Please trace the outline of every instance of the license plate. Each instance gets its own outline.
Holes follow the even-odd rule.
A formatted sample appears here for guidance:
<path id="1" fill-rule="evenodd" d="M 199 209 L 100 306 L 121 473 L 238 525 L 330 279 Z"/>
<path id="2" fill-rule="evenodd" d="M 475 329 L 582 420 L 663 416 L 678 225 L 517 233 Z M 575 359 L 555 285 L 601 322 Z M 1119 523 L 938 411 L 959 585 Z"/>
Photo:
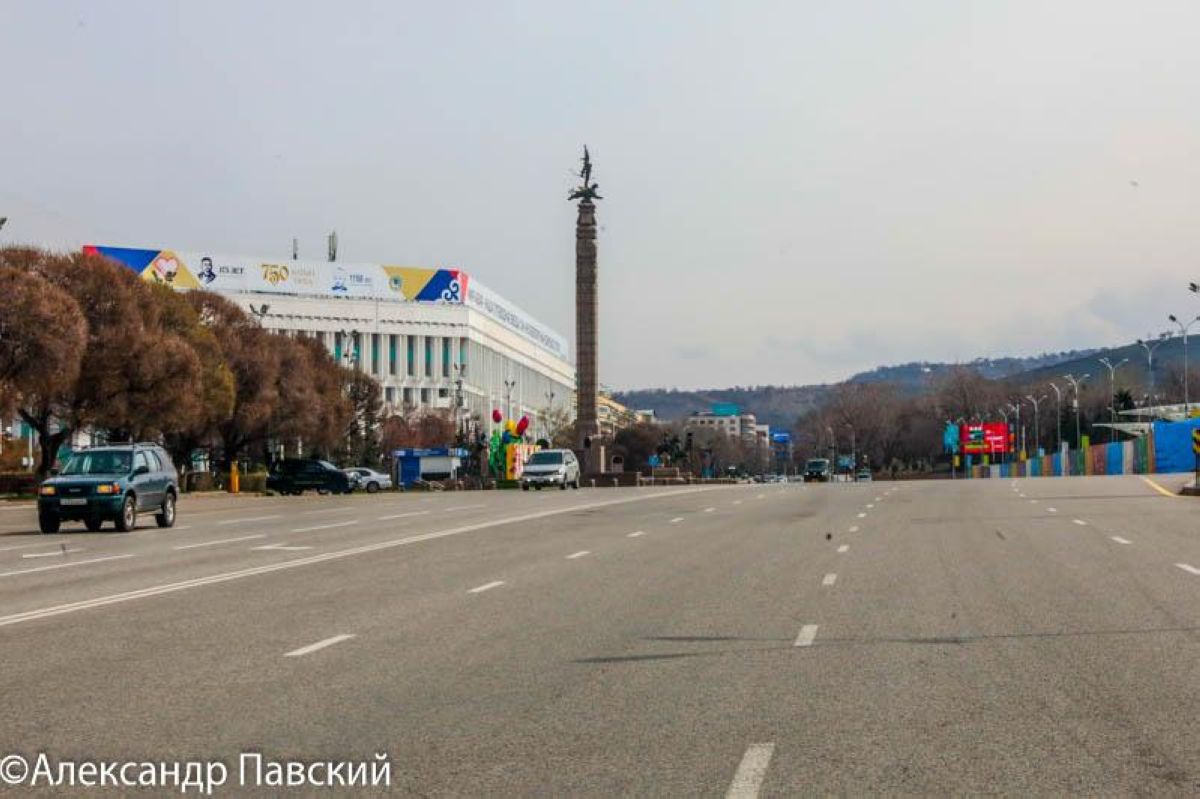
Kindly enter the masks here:
<path id="1" fill-rule="evenodd" d="M 86 506 L 88 501 L 86 498 L 64 498 L 60 500 L 60 504 L 64 506 Z"/>

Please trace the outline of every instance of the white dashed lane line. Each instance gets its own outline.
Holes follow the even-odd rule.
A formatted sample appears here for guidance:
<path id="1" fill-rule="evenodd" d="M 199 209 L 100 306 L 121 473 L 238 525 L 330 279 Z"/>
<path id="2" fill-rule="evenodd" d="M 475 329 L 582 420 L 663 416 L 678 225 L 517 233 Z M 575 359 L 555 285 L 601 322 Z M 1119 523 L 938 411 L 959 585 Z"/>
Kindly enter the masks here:
<path id="1" fill-rule="evenodd" d="M 1119 536 L 1111 536 L 1111 540 L 1115 542 L 1120 544 L 1127 545 L 1131 544 L 1131 541 Z"/>
<path id="2" fill-rule="evenodd" d="M 347 507 L 341 506 L 343 507 L 334 507 L 301 512 L 305 515 L 312 515 L 335 512 L 343 512 L 347 510 Z"/>
<path id="3" fill-rule="evenodd" d="M 827 587 L 834 585 L 837 579 L 837 573 L 828 573 L 823 577 L 822 585 Z"/>
<path id="4" fill-rule="evenodd" d="M 427 510 L 420 511 L 414 511 L 382 516 L 377 518 L 378 521 L 387 521 L 396 519 L 429 514 L 431 512 Z"/>
<path id="5" fill-rule="evenodd" d="M 175 550 L 186 550 L 239 542 L 266 538 L 264 533 L 233 538 L 202 542 L 172 547 Z"/>
<path id="6" fill-rule="evenodd" d="M 268 515 L 264 516 L 233 519 L 217 522 L 217 526 L 224 526 L 238 524 L 250 523 L 273 520 L 283 518 L 282 515 Z"/>
<path id="7" fill-rule="evenodd" d="M 1200 568 L 1195 567 L 1188 564 L 1182 563 L 1178 563 L 1174 565 L 1178 566 L 1177 567 L 1194 575 L 1200 575 Z"/>
<path id="8" fill-rule="evenodd" d="M 849 545 L 842 545 L 838 547 L 837 552 L 841 554 L 847 553 L 849 549 Z"/>
<path id="9" fill-rule="evenodd" d="M 714 507 L 706 507 L 703 512 L 708 513 L 714 512 L 717 509 Z"/>
<path id="10" fill-rule="evenodd" d="M 301 551 L 314 549 L 312 546 L 298 545 L 274 544 L 270 545 L 266 545 L 250 548 L 255 551 Z"/>
<path id="11" fill-rule="evenodd" d="M 643 536 L 645 534 L 644 531 L 635 531 L 628 534 L 627 533 L 627 537 L 632 538 Z"/>
<path id="12" fill-rule="evenodd" d="M 859 519 L 865 518 L 867 514 L 865 512 L 861 512 L 857 514 L 857 518 L 861 518 Z"/>
<path id="13" fill-rule="evenodd" d="M 82 560 L 18 570 L 4 572 L 0 572 L 0 578 L 16 576 L 27 574 L 43 572 L 58 569 L 92 564 L 136 557 L 135 553 Z"/>
<path id="14" fill-rule="evenodd" d="M 566 559 L 577 559 L 581 558 L 590 554 L 590 551 L 585 550 L 583 551 L 579 551 L 567 556 L 566 555 Z"/>
<path id="15" fill-rule="evenodd" d="M 504 581 L 493 581 L 471 589 L 467 593 L 476 594 L 481 593 L 498 587 L 504 585 Z"/>
<path id="16" fill-rule="evenodd" d="M 290 533 L 299 533 L 338 528 L 354 525 L 358 523 L 357 519 L 340 522 L 292 529 Z"/>
<path id="17" fill-rule="evenodd" d="M 757 743 L 749 746 L 740 762 L 726 795 L 726 799 L 756 799 L 764 782 L 774 748 L 774 743 Z"/>
<path id="18" fill-rule="evenodd" d="M 794 643 L 794 647 L 806 647 L 811 646 L 816 636 L 818 629 L 818 625 L 812 624 L 807 624 L 802 626 Z"/>
<path id="19" fill-rule="evenodd" d="M 852 526 L 848 528 L 848 533 L 856 533 L 860 530 L 859 526 L 855 525 Z"/>
<path id="20" fill-rule="evenodd" d="M 355 637 L 353 634 L 343 634 L 334 636 L 298 649 L 285 653 L 284 657 L 298 657 L 310 654 L 334 645 L 351 639 Z"/>
<path id="21" fill-rule="evenodd" d="M 683 521 L 683 517 L 675 517 L 670 520 L 670 523 L 675 524 L 675 523 L 679 523 Z"/>
<path id="22" fill-rule="evenodd" d="M 23 559 L 41 558 L 48 557 L 59 557 L 84 551 L 84 548 L 71 548 L 61 549 L 49 552 L 35 553 L 29 553 L 22 555 Z"/>
<path id="23" fill-rule="evenodd" d="M 1081 526 L 1086 526 L 1087 522 L 1077 518 L 1072 520 L 1074 524 Z"/>

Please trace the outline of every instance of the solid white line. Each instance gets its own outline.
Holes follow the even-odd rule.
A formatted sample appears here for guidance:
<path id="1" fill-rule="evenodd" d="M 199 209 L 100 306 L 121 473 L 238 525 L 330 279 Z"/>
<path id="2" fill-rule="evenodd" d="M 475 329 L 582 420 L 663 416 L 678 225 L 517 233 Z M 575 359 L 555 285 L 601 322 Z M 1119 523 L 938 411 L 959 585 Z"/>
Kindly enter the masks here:
<path id="1" fill-rule="evenodd" d="M 857 514 L 857 518 L 865 518 L 867 514 L 865 512 L 861 512 Z"/>
<path id="2" fill-rule="evenodd" d="M 474 594 L 481 593 L 505 584 L 504 581 L 493 581 L 469 590 L 468 593 Z"/>
<path id="3" fill-rule="evenodd" d="M 1188 564 L 1181 563 L 1177 563 L 1176 566 L 1194 575 L 1200 575 L 1200 568 L 1197 568 Z"/>
<path id="4" fill-rule="evenodd" d="M 736 771 L 732 782 L 726 794 L 726 799 L 754 799 L 758 796 L 773 754 L 774 743 L 759 743 L 750 745 L 747 749 Z"/>
<path id="5" fill-rule="evenodd" d="M 128 558 L 136 557 L 136 554 L 126 554 L 124 555 L 110 556 L 85 560 L 75 561 L 65 563 L 5 572 L 0 573 L 0 578 L 47 571 L 57 569 Z"/>
<path id="6" fill-rule="evenodd" d="M 855 525 L 850 527 L 849 526 L 848 532 L 852 533 L 856 533 L 860 530 L 859 526 Z"/>
<path id="7" fill-rule="evenodd" d="M 337 528 L 349 526 L 357 524 L 359 520 L 355 519 L 342 522 L 292 529 L 290 533 L 298 533 Z"/>
<path id="8" fill-rule="evenodd" d="M 1073 519 L 1073 523 L 1080 526 L 1086 526 L 1086 522 L 1080 519 Z"/>
<path id="9" fill-rule="evenodd" d="M 176 546 L 171 549 L 175 550 L 186 550 L 224 544 L 264 538 L 267 534 L 257 534 L 247 536 L 196 543 L 185 545 Z"/>
<path id="10" fill-rule="evenodd" d="M 566 559 L 577 559 L 585 556 L 591 553 L 585 550 L 583 551 L 579 551 L 567 556 L 566 555 Z"/>
<path id="11" fill-rule="evenodd" d="M 849 549 L 849 545 L 842 545 L 838 547 L 837 552 L 840 553 L 844 553 L 848 551 Z"/>
<path id="12" fill-rule="evenodd" d="M 1132 542 L 1120 536 L 1111 536 L 1112 540 L 1120 544 L 1128 545 Z"/>
<path id="13" fill-rule="evenodd" d="M 835 584 L 837 577 L 837 573 L 829 573 L 824 576 L 822 584 L 824 586 L 831 586 Z"/>
<path id="14" fill-rule="evenodd" d="M 808 624 L 802 626 L 794 644 L 795 647 L 806 647 L 811 645 L 815 638 L 818 629 L 818 625 L 812 624 Z"/>
<path id="15" fill-rule="evenodd" d="M 297 568 L 447 537 L 459 535 L 499 526 L 530 521 L 587 509 L 613 506 L 721 489 L 700 487 L 672 490 L 591 503 L 566 509 L 555 509 L 470 524 L 336 551 L 317 554 L 285 561 L 166 584 L 12 614 L 0 617 L 0 627 L 12 625 L 200 587 Z"/>
<path id="16" fill-rule="evenodd" d="M 380 521 L 386 521 L 401 518 L 422 515 L 426 515 L 431 512 L 427 510 L 423 510 L 421 511 L 417 511 L 381 516 L 376 519 Z"/>
<path id="17" fill-rule="evenodd" d="M 309 654 L 355 637 L 353 634 L 341 634 L 292 651 L 285 654 L 284 657 L 297 657 Z"/>
<path id="18" fill-rule="evenodd" d="M 683 517 L 675 517 L 670 520 L 670 523 L 678 523 L 683 521 Z"/>
<path id="19" fill-rule="evenodd" d="M 69 548 L 51 552 L 37 553 L 29 553 L 22 555 L 22 558 L 37 558 L 61 556 L 78 552 L 84 551 L 84 548 L 73 549 Z"/>
<path id="20" fill-rule="evenodd" d="M 627 537 L 633 538 L 635 537 L 639 537 L 644 535 L 644 531 L 635 531 L 628 534 Z"/>
<path id="21" fill-rule="evenodd" d="M 217 522 L 217 526 L 223 526 L 236 524 L 249 523 L 272 520 L 283 518 L 282 515 L 269 515 L 265 516 L 234 519 Z"/>

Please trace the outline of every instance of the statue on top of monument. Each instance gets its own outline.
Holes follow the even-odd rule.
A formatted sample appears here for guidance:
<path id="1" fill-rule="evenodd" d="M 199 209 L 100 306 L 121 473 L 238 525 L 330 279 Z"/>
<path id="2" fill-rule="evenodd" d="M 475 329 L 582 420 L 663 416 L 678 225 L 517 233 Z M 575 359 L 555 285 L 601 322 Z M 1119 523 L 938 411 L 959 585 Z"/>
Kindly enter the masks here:
<path id="1" fill-rule="evenodd" d="M 569 201 L 578 199 L 587 200 L 596 200 L 603 199 L 598 193 L 598 184 L 591 181 L 592 165 L 589 152 L 585 144 L 582 161 L 583 165 L 579 173 L 583 183 L 571 192 L 568 198 Z"/>

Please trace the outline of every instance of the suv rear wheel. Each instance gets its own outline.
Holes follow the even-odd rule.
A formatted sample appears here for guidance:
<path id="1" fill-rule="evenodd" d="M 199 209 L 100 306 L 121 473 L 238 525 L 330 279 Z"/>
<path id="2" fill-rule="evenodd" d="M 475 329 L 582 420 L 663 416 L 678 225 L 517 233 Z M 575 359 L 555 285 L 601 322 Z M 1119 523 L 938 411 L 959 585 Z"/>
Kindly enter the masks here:
<path id="1" fill-rule="evenodd" d="M 176 517 L 176 498 L 174 492 L 168 491 L 165 497 L 159 513 L 156 516 L 156 522 L 159 528 L 169 528 L 174 526 Z"/>
<path id="2" fill-rule="evenodd" d="M 133 530 L 136 526 L 137 517 L 136 502 L 135 498 L 131 495 L 127 495 L 122 504 L 120 513 L 115 523 L 117 532 L 128 532 Z"/>

